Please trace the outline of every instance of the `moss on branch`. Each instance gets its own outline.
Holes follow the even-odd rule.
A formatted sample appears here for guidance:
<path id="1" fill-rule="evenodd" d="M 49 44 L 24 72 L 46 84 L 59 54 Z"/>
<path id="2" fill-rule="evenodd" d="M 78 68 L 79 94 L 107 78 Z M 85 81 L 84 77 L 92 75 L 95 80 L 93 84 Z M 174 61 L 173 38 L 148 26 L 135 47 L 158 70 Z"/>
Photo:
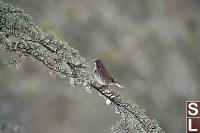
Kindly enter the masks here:
<path id="1" fill-rule="evenodd" d="M 136 103 L 129 101 L 123 99 L 118 92 L 103 89 L 103 87 L 97 87 L 99 86 L 93 78 L 91 72 L 87 63 L 84 58 L 79 55 L 78 51 L 73 48 L 67 43 L 56 38 L 56 35 L 52 32 L 44 32 L 37 26 L 33 23 L 33 19 L 22 10 L 18 8 L 15 8 L 8 4 L 0 3 L 0 43 L 3 48 L 16 54 L 7 60 L 7 64 L 15 64 L 23 62 L 26 57 L 30 57 L 40 62 L 46 66 L 50 71 L 58 75 L 63 78 L 69 78 L 71 83 L 75 85 L 78 84 L 82 84 L 85 88 L 89 90 L 91 89 L 97 92 L 106 99 L 106 103 L 110 106 L 115 108 L 117 113 L 119 113 L 121 120 L 117 124 L 112 127 L 112 132 L 125 132 L 129 133 L 136 132 L 165 133 L 159 126 L 156 120 L 151 120 L 145 113 L 144 109 L 141 109 Z"/>

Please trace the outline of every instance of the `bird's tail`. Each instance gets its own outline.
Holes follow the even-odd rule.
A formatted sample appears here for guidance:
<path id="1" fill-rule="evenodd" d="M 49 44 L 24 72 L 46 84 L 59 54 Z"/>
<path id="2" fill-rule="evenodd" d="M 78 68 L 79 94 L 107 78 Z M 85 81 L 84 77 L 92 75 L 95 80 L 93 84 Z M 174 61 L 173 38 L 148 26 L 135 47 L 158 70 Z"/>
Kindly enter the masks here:
<path id="1" fill-rule="evenodd" d="M 120 85 L 120 84 L 116 82 L 114 83 L 112 83 L 120 88 L 124 88 L 124 86 Z"/>

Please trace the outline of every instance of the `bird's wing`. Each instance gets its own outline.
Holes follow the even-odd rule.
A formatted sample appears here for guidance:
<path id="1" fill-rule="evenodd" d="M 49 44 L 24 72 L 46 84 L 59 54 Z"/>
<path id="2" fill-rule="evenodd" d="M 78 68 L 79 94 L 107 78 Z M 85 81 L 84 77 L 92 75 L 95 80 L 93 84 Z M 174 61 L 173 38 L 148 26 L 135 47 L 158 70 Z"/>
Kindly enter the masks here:
<path id="1" fill-rule="evenodd" d="M 111 83 L 115 81 L 114 80 L 111 75 L 107 70 L 105 67 L 104 65 L 104 68 L 101 68 L 105 70 L 102 70 L 102 74 L 106 79 L 106 81 Z"/>

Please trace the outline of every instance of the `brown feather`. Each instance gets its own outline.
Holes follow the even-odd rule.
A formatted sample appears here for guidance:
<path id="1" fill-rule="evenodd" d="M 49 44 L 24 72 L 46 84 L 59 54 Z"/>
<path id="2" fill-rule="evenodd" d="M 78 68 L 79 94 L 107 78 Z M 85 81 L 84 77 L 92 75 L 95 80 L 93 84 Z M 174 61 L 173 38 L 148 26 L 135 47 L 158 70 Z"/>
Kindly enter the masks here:
<path id="1" fill-rule="evenodd" d="M 119 87 L 121 88 L 125 88 L 123 86 L 116 82 L 114 80 L 109 72 L 108 72 L 103 63 L 100 59 L 95 59 L 94 62 L 95 65 L 93 73 L 95 78 L 99 84 L 106 85 L 110 85 L 114 84 Z"/>

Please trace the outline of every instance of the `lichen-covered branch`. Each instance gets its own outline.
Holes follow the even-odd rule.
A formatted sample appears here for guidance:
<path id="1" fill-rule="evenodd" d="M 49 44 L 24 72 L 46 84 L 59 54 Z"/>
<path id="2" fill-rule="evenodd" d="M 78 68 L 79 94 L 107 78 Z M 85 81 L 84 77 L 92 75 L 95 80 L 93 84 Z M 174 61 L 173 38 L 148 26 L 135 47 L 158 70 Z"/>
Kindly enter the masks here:
<path id="1" fill-rule="evenodd" d="M 112 132 L 126 132 L 128 133 L 137 132 L 164 133 L 164 132 L 159 126 L 156 120 L 151 120 L 139 106 L 133 102 L 124 100 L 117 91 L 106 90 L 103 86 L 99 86 L 95 80 L 94 80 L 90 70 L 88 69 L 89 67 L 84 58 L 79 55 L 78 51 L 74 49 L 68 44 L 64 41 L 58 40 L 53 32 L 44 32 L 33 23 L 33 19 L 21 10 L 22 9 L 12 7 L 11 5 L 7 4 L 0 3 L 0 43 L 3 48 L 10 52 L 16 53 L 5 62 L 8 64 L 17 64 L 22 62 L 27 57 L 32 58 L 42 63 L 49 69 L 51 73 L 59 75 L 63 78 L 69 78 L 71 84 L 83 84 L 84 87 L 89 90 L 94 90 L 106 99 L 106 103 L 117 110 L 115 111 L 120 114 L 121 120 L 117 124 L 112 127 Z"/>

